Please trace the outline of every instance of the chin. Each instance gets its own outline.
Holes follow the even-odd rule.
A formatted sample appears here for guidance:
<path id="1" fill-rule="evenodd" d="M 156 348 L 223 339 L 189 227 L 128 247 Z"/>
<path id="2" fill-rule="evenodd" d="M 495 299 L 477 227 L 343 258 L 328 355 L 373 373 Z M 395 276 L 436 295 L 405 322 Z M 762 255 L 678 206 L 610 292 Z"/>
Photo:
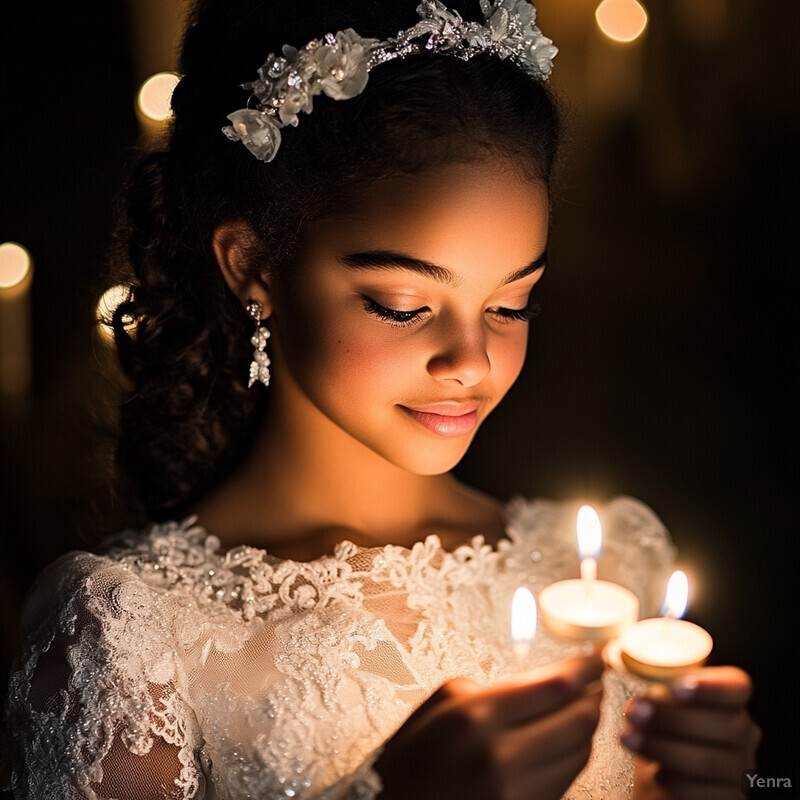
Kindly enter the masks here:
<path id="1" fill-rule="evenodd" d="M 411 452 L 407 451 L 398 457 L 389 459 L 397 466 L 411 473 L 423 476 L 432 476 L 444 474 L 451 471 L 464 457 L 472 441 L 472 436 L 468 441 L 456 444 L 455 442 L 441 443 L 420 447 Z"/>

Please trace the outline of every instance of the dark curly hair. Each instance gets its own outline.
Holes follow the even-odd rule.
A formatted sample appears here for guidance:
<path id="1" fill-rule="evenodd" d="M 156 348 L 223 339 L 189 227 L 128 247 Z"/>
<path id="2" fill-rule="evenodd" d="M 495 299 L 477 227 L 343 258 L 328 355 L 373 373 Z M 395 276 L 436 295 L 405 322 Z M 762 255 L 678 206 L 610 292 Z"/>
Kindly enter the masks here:
<path id="1" fill-rule="evenodd" d="M 148 517 L 159 520 L 179 515 L 240 462 L 268 406 L 269 393 L 247 388 L 251 322 L 224 282 L 212 251 L 212 233 L 224 219 L 245 220 L 258 235 L 252 259 L 278 272 L 292 270 L 294 254 L 309 222 L 345 205 L 364 182 L 391 175 L 417 172 L 441 163 L 485 157 L 487 153 L 510 159 L 531 179 L 549 183 L 557 152 L 560 128 L 558 107 L 550 89 L 501 58 L 485 54 L 466 62 L 455 57 L 425 53 L 373 69 L 364 92 L 342 103 L 322 96 L 315 99 L 313 113 L 302 116 L 298 127 L 287 129 L 276 160 L 263 164 L 221 132 L 229 113 L 247 105 L 248 93 L 240 85 L 253 79 L 268 54 L 289 43 L 299 46 L 326 33 L 351 27 L 364 36 L 384 39 L 417 22 L 416 0 L 199 0 L 189 14 L 180 56 L 181 79 L 172 97 L 173 119 L 163 147 L 141 155 L 128 181 L 118 240 L 124 242 L 124 260 L 131 296 L 115 310 L 113 322 L 120 365 L 129 383 L 121 408 L 117 461 Z M 483 20 L 477 0 L 457 0 L 449 5 L 465 18 Z"/>

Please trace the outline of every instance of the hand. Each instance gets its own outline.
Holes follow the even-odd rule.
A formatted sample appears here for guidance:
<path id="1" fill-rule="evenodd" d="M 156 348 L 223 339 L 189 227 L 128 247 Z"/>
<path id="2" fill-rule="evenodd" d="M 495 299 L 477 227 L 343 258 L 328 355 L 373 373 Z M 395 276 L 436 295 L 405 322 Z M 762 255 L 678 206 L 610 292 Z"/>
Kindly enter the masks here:
<path id="1" fill-rule="evenodd" d="M 676 679 L 667 692 L 654 690 L 629 703 L 625 710 L 628 725 L 621 737 L 624 745 L 645 760 L 637 764 L 634 797 L 664 797 L 682 800 L 741 800 L 740 780 L 741 771 L 755 767 L 755 755 L 761 737 L 760 730 L 745 709 L 751 695 L 750 677 L 737 667 L 707 667 Z"/>
<path id="2" fill-rule="evenodd" d="M 397 733 L 389 740 L 375 766 L 385 785 L 380 800 L 390 800 L 413 797 L 417 800 L 532 800 L 559 800 L 587 762 L 600 713 L 602 661 L 598 654 L 568 659 L 526 674 L 513 682 L 486 689 L 464 678 L 447 682 L 410 716 Z"/>

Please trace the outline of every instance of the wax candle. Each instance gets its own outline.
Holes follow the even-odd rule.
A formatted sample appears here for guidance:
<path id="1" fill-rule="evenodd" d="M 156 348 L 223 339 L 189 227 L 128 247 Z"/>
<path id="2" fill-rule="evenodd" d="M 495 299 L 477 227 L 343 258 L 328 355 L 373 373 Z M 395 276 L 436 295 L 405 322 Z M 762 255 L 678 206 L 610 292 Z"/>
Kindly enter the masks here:
<path id="1" fill-rule="evenodd" d="M 535 598 L 527 587 L 518 587 L 514 593 L 511 606 L 511 640 L 517 666 L 517 670 L 521 672 L 527 670 L 529 651 L 537 629 L 537 610 Z"/>
<path id="2" fill-rule="evenodd" d="M 0 246 L 0 397 L 10 397 L 23 400 L 30 389 L 32 376 L 31 357 L 31 302 L 30 295 L 32 283 L 33 263 L 30 252 L 21 244 L 14 242 L 3 242 Z"/>
<path id="3" fill-rule="evenodd" d="M 680 618 L 685 613 L 688 601 L 688 579 L 683 571 L 678 570 L 672 574 L 668 583 L 663 611 L 663 616 L 639 621 L 621 634 L 618 644 L 619 659 L 627 670 L 643 678 L 659 681 L 669 680 L 682 672 L 704 665 L 713 647 L 712 637 L 702 627 Z"/>
<path id="4" fill-rule="evenodd" d="M 539 595 L 539 608 L 543 623 L 550 632 L 562 638 L 602 643 L 618 637 L 625 628 L 636 622 L 639 612 L 638 598 L 633 592 L 615 583 L 597 579 L 597 561 L 602 547 L 602 527 L 596 511 L 590 506 L 581 506 L 577 518 L 577 536 L 581 578 L 559 581 L 545 588 Z"/>

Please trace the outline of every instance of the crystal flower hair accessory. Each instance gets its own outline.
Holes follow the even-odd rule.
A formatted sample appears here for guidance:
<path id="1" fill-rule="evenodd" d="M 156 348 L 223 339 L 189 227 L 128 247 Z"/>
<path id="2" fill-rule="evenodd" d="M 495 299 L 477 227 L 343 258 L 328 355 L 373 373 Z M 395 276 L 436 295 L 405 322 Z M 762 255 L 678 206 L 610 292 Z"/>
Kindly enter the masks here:
<path id="1" fill-rule="evenodd" d="M 513 62 L 533 79 L 543 81 L 548 78 L 557 49 L 535 24 L 536 10 L 529 0 L 479 0 L 485 24 L 464 20 L 457 12 L 448 10 L 440 0 L 423 0 L 416 9 L 421 21 L 385 41 L 362 37 L 351 28 L 311 41 L 300 50 L 285 44 L 281 55 L 271 54 L 258 71 L 258 79 L 242 86 L 252 91 L 257 105 L 238 110 L 227 116 L 232 124 L 221 129 L 229 139 L 242 142 L 255 157 L 266 162 L 273 161 L 281 142 L 281 128 L 298 125 L 298 114 L 312 112 L 314 95 L 324 94 L 336 100 L 350 99 L 360 94 L 366 86 L 370 70 L 380 64 L 426 51 L 454 55 L 466 61 L 481 53 L 490 53 Z"/>

